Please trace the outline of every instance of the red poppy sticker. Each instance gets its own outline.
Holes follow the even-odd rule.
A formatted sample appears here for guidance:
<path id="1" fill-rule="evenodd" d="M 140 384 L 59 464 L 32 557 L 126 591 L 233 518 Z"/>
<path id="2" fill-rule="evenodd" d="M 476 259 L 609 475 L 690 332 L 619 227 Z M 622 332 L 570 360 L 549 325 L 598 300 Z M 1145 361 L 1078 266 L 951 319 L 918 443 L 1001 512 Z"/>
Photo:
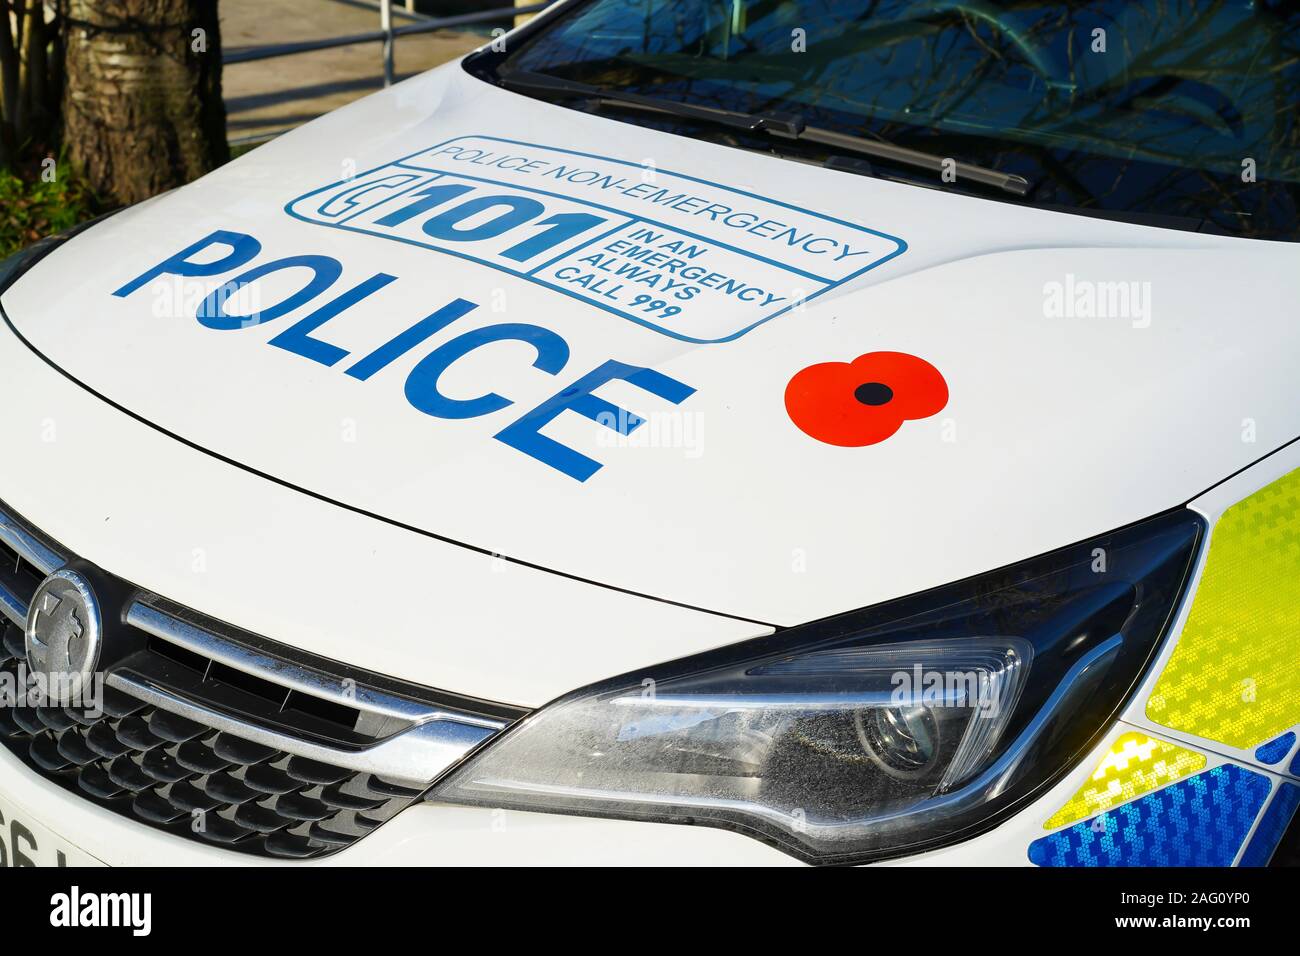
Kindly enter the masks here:
<path id="1" fill-rule="evenodd" d="M 948 387 L 940 372 L 926 361 L 906 353 L 884 351 L 864 354 L 850 362 L 826 362 L 804 368 L 793 376 L 785 390 L 785 402 L 788 414 L 796 426 L 809 436 L 825 443 L 845 447 L 860 447 L 878 443 L 894 435 L 905 421 L 927 418 L 941 411 L 948 402 Z"/>

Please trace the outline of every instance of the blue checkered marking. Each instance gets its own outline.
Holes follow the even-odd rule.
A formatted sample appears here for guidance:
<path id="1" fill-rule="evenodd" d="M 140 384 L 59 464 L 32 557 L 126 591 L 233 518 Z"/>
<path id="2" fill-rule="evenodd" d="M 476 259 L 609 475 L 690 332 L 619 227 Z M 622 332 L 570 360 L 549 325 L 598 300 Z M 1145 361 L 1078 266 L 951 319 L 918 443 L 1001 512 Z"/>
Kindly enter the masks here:
<path id="1" fill-rule="evenodd" d="M 1285 758 L 1290 751 L 1296 740 L 1296 732 L 1289 732 L 1276 739 L 1259 746 L 1255 752 L 1255 758 L 1261 763 L 1267 765 L 1276 764 Z"/>
<path id="2" fill-rule="evenodd" d="M 1300 786 L 1284 783 L 1279 788 L 1261 819 L 1251 840 L 1239 863 L 1242 867 L 1263 867 L 1267 865 L 1283 836 L 1300 803 Z"/>
<path id="3" fill-rule="evenodd" d="M 1038 866 L 1230 866 L 1272 787 L 1266 776 L 1226 763 L 1145 796 L 1140 799 L 1034 841 L 1029 848 L 1029 859 Z"/>

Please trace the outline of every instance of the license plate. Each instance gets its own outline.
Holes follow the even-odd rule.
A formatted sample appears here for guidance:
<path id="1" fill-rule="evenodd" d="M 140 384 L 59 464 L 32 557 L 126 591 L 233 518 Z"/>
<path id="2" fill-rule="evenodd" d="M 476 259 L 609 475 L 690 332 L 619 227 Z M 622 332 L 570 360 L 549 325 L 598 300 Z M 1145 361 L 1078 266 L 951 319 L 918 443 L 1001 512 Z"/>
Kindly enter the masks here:
<path id="1" fill-rule="evenodd" d="M 0 867 L 31 866 L 104 866 L 102 862 L 71 845 L 0 795 Z"/>

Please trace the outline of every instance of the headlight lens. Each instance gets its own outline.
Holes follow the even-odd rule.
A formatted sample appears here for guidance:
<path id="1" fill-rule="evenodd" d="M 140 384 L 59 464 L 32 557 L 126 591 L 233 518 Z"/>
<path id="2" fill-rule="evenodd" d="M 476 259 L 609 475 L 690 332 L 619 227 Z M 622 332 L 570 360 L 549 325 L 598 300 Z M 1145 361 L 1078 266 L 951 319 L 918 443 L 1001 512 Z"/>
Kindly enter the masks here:
<path id="1" fill-rule="evenodd" d="M 992 825 L 1076 763 L 1107 727 L 1139 680 L 1177 606 L 1201 532 L 1201 519 L 1183 510 L 959 584 L 630 675 L 570 694 L 532 715 L 450 773 L 430 793 L 436 801 L 722 826 L 749 832 L 811 862 L 859 862 L 962 840 Z"/>

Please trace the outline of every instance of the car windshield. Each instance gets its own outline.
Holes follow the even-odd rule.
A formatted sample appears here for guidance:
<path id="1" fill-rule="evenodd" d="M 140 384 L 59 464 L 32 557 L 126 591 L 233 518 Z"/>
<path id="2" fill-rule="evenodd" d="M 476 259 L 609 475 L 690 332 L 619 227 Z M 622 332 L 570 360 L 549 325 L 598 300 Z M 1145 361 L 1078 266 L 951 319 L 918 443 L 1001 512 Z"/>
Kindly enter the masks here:
<path id="1" fill-rule="evenodd" d="M 1134 0 L 1068 3 L 853 0 L 589 0 L 548 19 L 503 54 L 486 54 L 469 67 L 487 79 L 537 73 L 642 96 L 749 113 L 795 113 L 806 124 L 1024 177 L 1032 185 L 1025 197 L 996 193 L 869 157 L 859 171 L 922 184 L 969 190 L 997 199 L 1154 224 L 1257 238 L 1296 240 L 1300 188 L 1300 4 L 1243 0 Z M 723 129 L 693 119 L 611 109 L 610 116 L 806 160 L 824 161 L 845 151 Z"/>

